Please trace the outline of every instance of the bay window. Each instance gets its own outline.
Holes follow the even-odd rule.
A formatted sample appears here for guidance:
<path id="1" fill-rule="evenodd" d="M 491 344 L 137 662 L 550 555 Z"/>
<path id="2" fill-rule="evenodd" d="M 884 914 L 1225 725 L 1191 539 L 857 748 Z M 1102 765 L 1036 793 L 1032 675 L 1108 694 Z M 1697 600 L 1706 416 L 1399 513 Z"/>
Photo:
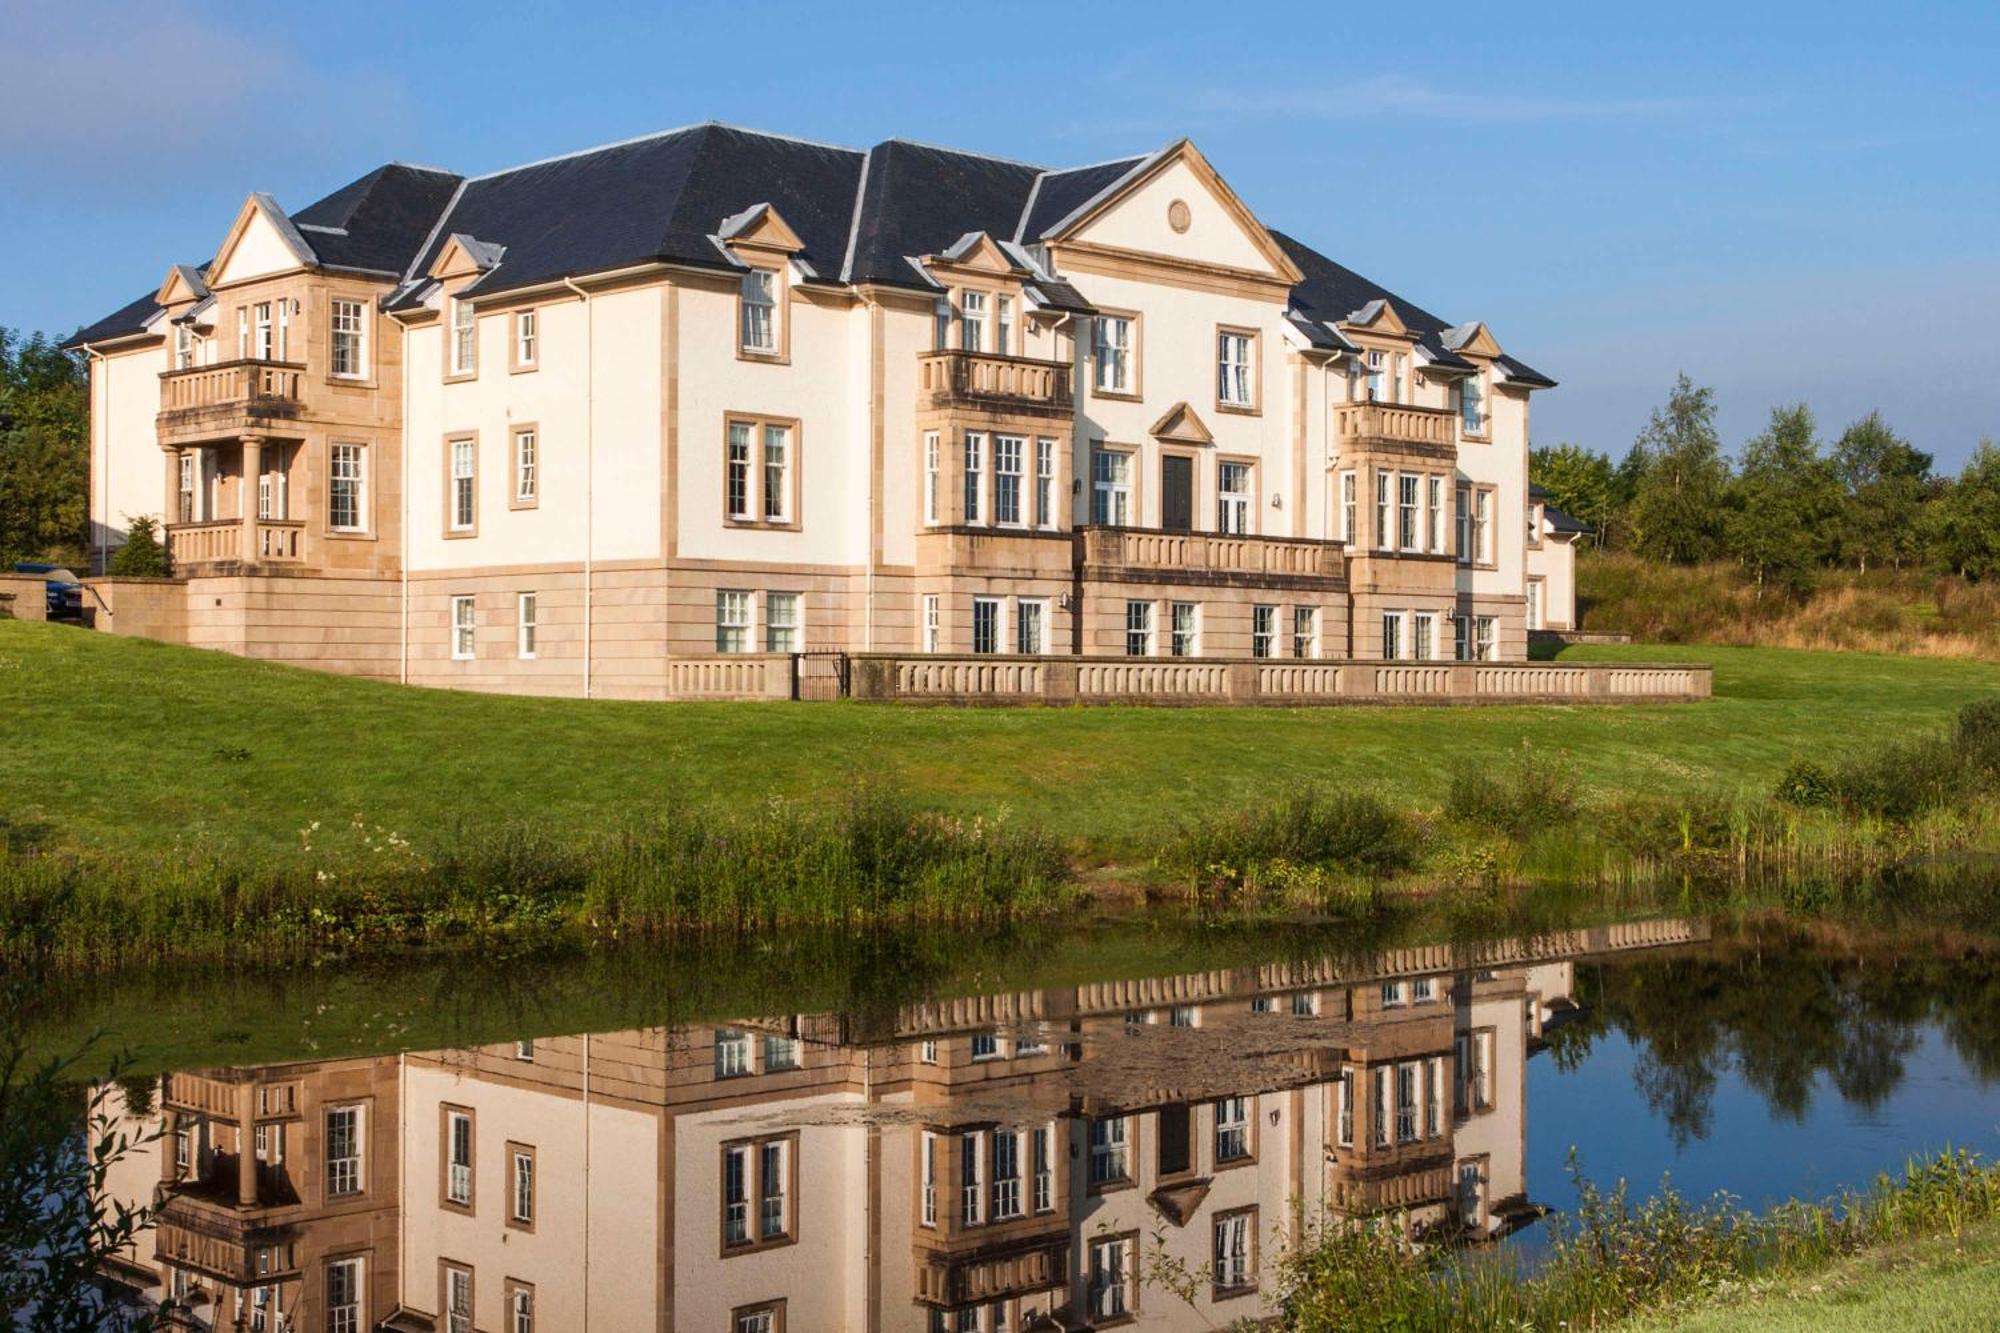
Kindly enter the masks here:
<path id="1" fill-rule="evenodd" d="M 1035 523 L 1042 527 L 1054 527 L 1057 520 L 1055 493 L 1056 467 L 1056 443 L 1053 439 L 1041 438 L 1036 441 L 1035 481 L 1036 489 Z"/>
<path id="2" fill-rule="evenodd" d="M 968 524 L 980 523 L 984 446 L 985 436 L 978 432 L 967 432 L 964 441 L 964 478 L 963 495 L 964 521 Z"/>
<path id="3" fill-rule="evenodd" d="M 993 439 L 994 479 L 994 523 L 1006 526 L 1019 526 L 1023 522 L 1022 499 L 1023 454 L 1027 442 L 1019 437 L 996 435 Z"/>

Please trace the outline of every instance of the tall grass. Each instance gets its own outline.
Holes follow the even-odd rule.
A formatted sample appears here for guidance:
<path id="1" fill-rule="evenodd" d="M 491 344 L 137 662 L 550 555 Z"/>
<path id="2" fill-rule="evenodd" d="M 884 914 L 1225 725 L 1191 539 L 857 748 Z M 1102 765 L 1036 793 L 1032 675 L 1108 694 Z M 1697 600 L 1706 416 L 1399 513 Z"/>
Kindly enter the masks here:
<path id="1" fill-rule="evenodd" d="M 1169 835 L 1156 856 L 1155 866 L 1174 882 L 1197 895 L 1220 896 L 1240 906 L 1272 906 L 1318 911 L 1363 909 L 1373 904 L 1375 888 L 1383 878 L 1415 867 L 1423 849 L 1415 822 L 1372 794 L 1328 790 L 1302 784 L 1283 791 L 1265 805 L 1215 812 Z"/>
<path id="2" fill-rule="evenodd" d="M 1914 1237 L 1960 1236 L 1968 1226 L 2000 1217 L 2000 1167 L 1966 1151 L 1950 1151 L 1910 1162 L 1900 1176 L 1881 1175 L 1869 1189 L 1821 1202 L 1792 1202 L 1760 1214 L 1737 1208 L 1727 1196 L 1692 1203 L 1669 1188 L 1638 1204 L 1623 1185 L 1606 1192 L 1579 1178 L 1579 1207 L 1547 1219 L 1548 1245 L 1537 1263 L 1506 1252 L 1469 1252 L 1443 1239 L 1415 1234 L 1400 1216 L 1362 1221 L 1324 1216 L 1307 1222 L 1278 1263 L 1278 1277 L 1285 1327 L 1305 1332 L 1550 1329 L 1599 1327 L 1636 1314 L 1705 1299 L 1749 1280 L 1816 1272 L 1841 1258 L 1888 1242 Z"/>
<path id="3" fill-rule="evenodd" d="M 1586 629 L 1627 632 L 1640 641 L 1876 651 L 1929 656 L 2000 658 L 2000 584 L 1978 583 L 1916 570 L 1822 571 L 1813 591 L 1802 597 L 1756 587 L 1740 567 L 1722 562 L 1692 567 L 1668 565 L 1624 553 L 1587 551 L 1578 560 L 1578 597 Z"/>
<path id="4" fill-rule="evenodd" d="M 698 929 L 898 922 L 972 922 L 1040 915 L 1063 909 L 1073 896 L 1065 851 L 1052 837 L 1009 821 L 963 820 L 922 812 L 900 796 L 866 790 L 832 811 L 775 802 L 749 812 L 688 811 L 580 835 L 535 822 L 449 828 L 424 843 L 364 821 L 305 828 L 294 853 L 251 861 L 193 846 L 142 858 L 37 851 L 0 857 L 0 958 L 40 957 L 73 964 L 214 953 L 225 946 L 274 952 L 441 943 L 468 936 L 576 930 L 599 936 Z"/>

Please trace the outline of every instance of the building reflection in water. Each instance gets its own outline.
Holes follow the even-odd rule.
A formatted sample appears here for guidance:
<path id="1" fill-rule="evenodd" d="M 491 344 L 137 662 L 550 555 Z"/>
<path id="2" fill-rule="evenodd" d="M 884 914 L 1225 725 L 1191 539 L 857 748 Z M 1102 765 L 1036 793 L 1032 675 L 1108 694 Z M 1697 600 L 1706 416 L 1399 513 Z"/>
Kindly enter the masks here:
<path id="1" fill-rule="evenodd" d="M 1136 1324 L 1193 1330 L 1272 1313 L 1275 1259 L 1303 1219 L 1386 1214 L 1477 1242 L 1496 1240 L 1539 1214 L 1525 1191 L 1525 1064 L 1568 1013 L 1579 958 L 1704 938 L 1700 923 L 1655 920 L 1468 947 L 1410 948 L 1357 963 L 1291 963 L 955 999 L 905 1008 L 879 1021 L 826 1013 L 532 1040 L 471 1049 L 172 1073 L 160 1081 L 157 1142 L 115 1168 L 113 1194 L 162 1205 L 120 1275 L 147 1294 L 186 1301 L 199 1328 L 357 1333 L 372 1329 L 521 1333 L 570 1329 L 803 1333 L 807 1330 L 1019 1330 Z M 1164 1267 L 1194 1276 L 1192 1287 L 1148 1280 Z"/>

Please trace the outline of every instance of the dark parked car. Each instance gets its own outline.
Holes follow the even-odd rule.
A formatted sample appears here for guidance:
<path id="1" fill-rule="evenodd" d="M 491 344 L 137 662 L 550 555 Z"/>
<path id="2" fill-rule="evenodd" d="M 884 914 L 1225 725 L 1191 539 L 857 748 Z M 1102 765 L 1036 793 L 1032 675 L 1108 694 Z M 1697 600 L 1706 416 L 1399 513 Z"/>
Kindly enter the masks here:
<path id="1" fill-rule="evenodd" d="M 18 562 L 13 567 L 13 573 L 44 576 L 46 596 L 46 615 L 49 620 L 81 620 L 83 615 L 83 587 L 72 571 L 65 567 L 44 562 Z"/>

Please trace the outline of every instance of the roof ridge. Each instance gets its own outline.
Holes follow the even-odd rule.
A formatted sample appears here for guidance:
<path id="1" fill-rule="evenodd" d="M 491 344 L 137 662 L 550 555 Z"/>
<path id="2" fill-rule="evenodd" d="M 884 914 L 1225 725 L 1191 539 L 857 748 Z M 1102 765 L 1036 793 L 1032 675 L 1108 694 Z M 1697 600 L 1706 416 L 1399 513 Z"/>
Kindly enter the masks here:
<path id="1" fill-rule="evenodd" d="M 847 242 L 838 279 L 843 283 L 850 283 L 852 279 L 853 263 L 874 153 L 873 147 L 864 154 L 851 213 Z"/>
<path id="2" fill-rule="evenodd" d="M 1044 174 L 1049 170 L 1039 164 L 970 149 L 957 148 L 899 136 L 892 136 L 882 141 L 883 144 L 896 143 L 935 152 L 947 153 L 958 156 L 978 158 L 983 160 L 1031 169 Z"/>
<path id="3" fill-rule="evenodd" d="M 865 151 L 848 146 L 807 139 L 802 137 L 737 125 L 713 118 L 566 152 L 463 178 L 468 181 L 484 181 L 537 167 L 654 141 L 705 129 L 716 129 L 864 156 Z"/>
<path id="4" fill-rule="evenodd" d="M 411 162 L 395 158 L 376 170 L 384 170 L 392 167 L 438 175 L 443 175 L 461 178 L 460 173 L 447 168 L 427 164 Z"/>
<path id="5" fill-rule="evenodd" d="M 423 241 L 416 250 L 403 277 L 405 284 L 415 280 L 418 266 L 430 252 L 445 225 L 451 218 L 470 182 L 469 178 L 461 177 L 454 191 Z"/>

